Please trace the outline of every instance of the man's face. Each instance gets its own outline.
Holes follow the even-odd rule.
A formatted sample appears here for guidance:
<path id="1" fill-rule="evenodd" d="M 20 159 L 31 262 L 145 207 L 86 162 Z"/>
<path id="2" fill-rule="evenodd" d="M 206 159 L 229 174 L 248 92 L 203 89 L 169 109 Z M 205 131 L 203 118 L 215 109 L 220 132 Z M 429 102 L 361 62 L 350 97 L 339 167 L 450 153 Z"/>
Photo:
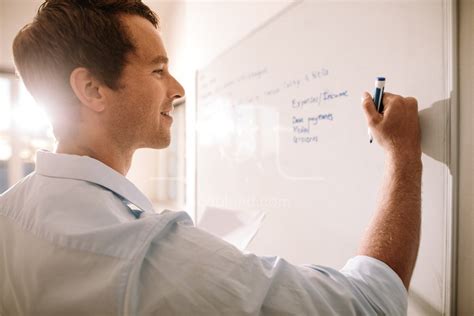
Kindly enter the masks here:
<path id="1" fill-rule="evenodd" d="M 168 63 L 167 54 L 159 32 L 148 20 L 138 16 L 127 15 L 122 17 L 122 22 L 127 29 L 129 35 L 136 48 L 134 53 L 129 54 L 119 83 L 120 87 L 118 90 L 107 90 L 107 98 L 109 106 L 107 113 L 107 129 L 111 137 L 120 143 L 133 149 L 146 147 L 158 149 L 167 147 L 170 143 L 170 128 L 173 120 L 171 116 L 172 100 L 184 96 L 183 88 L 168 71 Z"/>

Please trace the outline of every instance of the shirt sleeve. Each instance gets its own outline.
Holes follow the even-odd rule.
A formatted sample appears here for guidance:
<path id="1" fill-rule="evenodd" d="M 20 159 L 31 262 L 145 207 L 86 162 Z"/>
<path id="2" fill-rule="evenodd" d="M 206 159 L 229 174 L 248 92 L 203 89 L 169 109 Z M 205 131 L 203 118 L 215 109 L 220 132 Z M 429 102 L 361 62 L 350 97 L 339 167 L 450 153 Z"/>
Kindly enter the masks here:
<path id="1" fill-rule="evenodd" d="M 406 315 L 407 311 L 407 301 L 408 293 L 401 279 L 388 265 L 381 261 L 371 257 L 365 256 L 357 256 L 348 261 L 341 271 L 350 281 L 356 290 L 362 293 L 371 304 L 378 307 L 384 313 L 388 315 Z"/>
<path id="2" fill-rule="evenodd" d="M 136 314 L 143 315 L 155 314 L 174 315 L 324 315 L 405 315 L 407 303 L 406 292 L 398 276 L 383 263 L 375 259 L 362 256 L 351 259 L 341 271 L 319 266 L 296 266 L 279 257 L 260 257 L 253 254 L 246 254 L 224 241 L 192 226 L 188 221 L 178 221 L 171 224 L 154 236 L 141 263 L 137 267 L 139 271 L 136 283 Z"/>

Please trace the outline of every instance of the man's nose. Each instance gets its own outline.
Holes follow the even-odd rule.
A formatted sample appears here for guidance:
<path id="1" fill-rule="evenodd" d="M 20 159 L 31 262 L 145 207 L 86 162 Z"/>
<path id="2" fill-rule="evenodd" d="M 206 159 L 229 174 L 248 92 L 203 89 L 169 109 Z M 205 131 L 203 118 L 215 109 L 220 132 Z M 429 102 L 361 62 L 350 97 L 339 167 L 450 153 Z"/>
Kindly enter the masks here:
<path id="1" fill-rule="evenodd" d="M 173 77 L 171 77 L 172 79 L 171 87 L 169 91 L 170 91 L 170 93 L 169 97 L 172 99 L 177 99 L 182 97 L 185 95 L 185 91 L 182 85 Z"/>

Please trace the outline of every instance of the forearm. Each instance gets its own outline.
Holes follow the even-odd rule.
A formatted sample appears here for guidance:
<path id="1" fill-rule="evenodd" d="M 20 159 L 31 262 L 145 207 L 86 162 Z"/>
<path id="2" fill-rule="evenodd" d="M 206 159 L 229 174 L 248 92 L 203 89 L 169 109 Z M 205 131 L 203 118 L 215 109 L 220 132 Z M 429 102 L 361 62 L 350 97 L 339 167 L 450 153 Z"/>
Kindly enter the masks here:
<path id="1" fill-rule="evenodd" d="M 400 277 L 407 289 L 411 278 L 417 255 L 420 238 L 421 210 L 421 183 L 422 165 L 420 155 L 387 155 L 384 181 L 381 191 L 381 195 L 376 212 L 365 234 L 359 249 L 359 254 L 373 257 L 384 262 L 392 268 Z"/>

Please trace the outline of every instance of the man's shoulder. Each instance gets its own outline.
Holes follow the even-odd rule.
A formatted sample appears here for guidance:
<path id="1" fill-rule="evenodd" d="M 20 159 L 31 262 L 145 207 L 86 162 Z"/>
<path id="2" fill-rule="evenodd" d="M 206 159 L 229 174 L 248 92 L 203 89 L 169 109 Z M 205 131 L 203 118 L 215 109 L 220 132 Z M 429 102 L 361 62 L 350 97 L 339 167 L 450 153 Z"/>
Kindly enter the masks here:
<path id="1" fill-rule="evenodd" d="M 32 202 L 36 204 L 43 202 L 50 202 L 55 205 L 58 201 L 72 201 L 79 200 L 82 202 L 99 202 L 104 199 L 109 199 L 114 196 L 111 191 L 97 184 L 81 180 L 66 178 L 52 177 L 44 176 L 33 172 L 22 179 L 11 187 L 0 196 L 0 203 L 4 204 L 8 202 L 19 201 Z M 95 197 L 91 199 L 86 198 L 90 196 Z"/>
<path id="2" fill-rule="evenodd" d="M 25 195 L 30 189 L 34 182 L 35 173 L 34 171 L 20 180 L 0 195 L 0 210 L 4 212 L 7 208 L 11 208 L 13 204 L 14 205 L 24 202 Z"/>
<path id="3" fill-rule="evenodd" d="M 147 233 L 145 225 L 131 225 L 135 223 L 139 224 L 131 214 L 126 205 L 111 191 L 99 185 L 89 182 L 75 179 L 47 177 L 37 174 L 32 174 L 18 183 L 2 195 L 0 202 L 0 215 L 6 216 L 9 222 L 17 226 L 19 233 L 32 235 L 37 238 L 65 248 L 110 255 L 116 257 L 128 257 L 134 252 L 129 249 L 134 249 L 140 241 L 145 240 L 143 235 Z"/>
<path id="4" fill-rule="evenodd" d="M 63 221 L 74 222 L 80 225 L 87 225 L 92 221 L 96 224 L 101 225 L 118 222 L 128 215 L 126 207 L 114 193 L 107 189 L 94 183 L 75 179 L 48 177 L 37 174 L 33 172 L 12 187 L 0 197 L 0 208 L 2 213 L 7 215 L 12 218 L 25 220 L 29 218 L 28 222 L 33 218 L 39 222 L 45 221 L 54 218 L 54 222 L 59 223 Z"/>

